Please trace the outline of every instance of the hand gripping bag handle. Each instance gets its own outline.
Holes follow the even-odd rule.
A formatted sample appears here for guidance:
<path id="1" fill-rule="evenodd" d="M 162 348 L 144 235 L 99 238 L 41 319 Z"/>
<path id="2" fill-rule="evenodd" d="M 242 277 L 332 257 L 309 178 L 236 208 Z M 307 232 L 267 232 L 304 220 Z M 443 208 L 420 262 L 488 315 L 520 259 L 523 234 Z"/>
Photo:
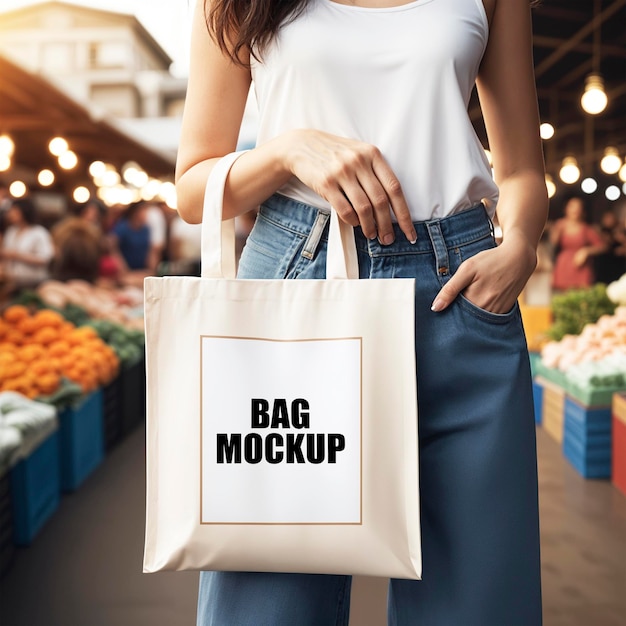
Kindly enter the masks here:
<path id="1" fill-rule="evenodd" d="M 201 278 L 236 278 L 235 248 L 235 219 L 222 220 L 224 190 L 227 177 L 234 161 L 246 151 L 238 151 L 226 155 L 215 164 L 208 178 L 204 198 L 202 225 L 201 264 Z M 353 228 L 339 219 L 335 210 L 331 209 L 326 275 L 328 279 L 358 279 L 358 263 Z"/>

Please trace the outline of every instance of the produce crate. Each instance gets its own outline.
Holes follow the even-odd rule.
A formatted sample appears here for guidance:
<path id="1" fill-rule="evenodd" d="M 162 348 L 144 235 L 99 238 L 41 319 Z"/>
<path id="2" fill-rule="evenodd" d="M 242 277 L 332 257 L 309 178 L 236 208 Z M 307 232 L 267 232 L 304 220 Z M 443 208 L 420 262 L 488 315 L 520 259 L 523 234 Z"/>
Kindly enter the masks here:
<path id="1" fill-rule="evenodd" d="M 122 435 L 125 436 L 142 423 L 145 422 L 146 410 L 146 383 L 145 360 L 144 358 L 127 368 L 122 369 L 121 376 L 121 403 Z"/>
<path id="2" fill-rule="evenodd" d="M 15 552 L 15 546 L 13 538 L 14 527 L 10 485 L 10 475 L 7 471 L 0 479 L 0 579 L 10 569 Z"/>
<path id="3" fill-rule="evenodd" d="M 103 431 L 105 451 L 109 451 L 118 443 L 122 436 L 122 386 L 120 377 L 118 376 L 110 383 L 102 388 L 103 420 Z"/>
<path id="4" fill-rule="evenodd" d="M 61 475 L 61 486 L 63 491 L 74 491 L 102 461 L 104 456 L 102 391 L 98 390 L 88 396 L 76 407 L 68 408 L 59 415 L 60 425 Z"/>
<path id="5" fill-rule="evenodd" d="M 540 380 L 534 378 L 533 383 L 533 393 L 534 415 L 536 424 L 541 424 L 542 420 L 543 406 L 543 386 Z"/>
<path id="6" fill-rule="evenodd" d="M 611 474 L 611 407 L 586 407 L 567 395 L 565 402 L 564 411 L 564 424 L 563 447 L 564 455 L 584 478 L 609 478 Z"/>
<path id="7" fill-rule="evenodd" d="M 537 380 L 543 387 L 542 418 L 542 425 L 548 434 L 557 442 L 561 443 L 563 439 L 564 406 L 565 402 L 565 389 L 554 383 L 539 377 Z"/>
<path id="8" fill-rule="evenodd" d="M 550 306 L 531 306 L 520 303 L 520 310 L 529 348 L 531 350 L 539 350 L 541 346 L 547 339 L 547 333 L 552 323 L 552 312 Z"/>
<path id="9" fill-rule="evenodd" d="M 535 363 L 535 369 L 536 375 L 541 377 L 543 379 L 555 384 L 564 389 L 566 388 L 568 381 L 565 372 L 554 368 L 547 367 L 541 359 Z"/>
<path id="10" fill-rule="evenodd" d="M 626 496 L 626 393 L 619 394 L 614 394 L 612 404 L 612 469 L 611 476 L 613 485 Z"/>
<path id="11" fill-rule="evenodd" d="M 29 545 L 46 522 L 58 508 L 60 499 L 59 446 L 59 431 L 55 431 L 49 436 L 29 455 L 16 464 L 10 473 L 11 496 L 13 507 L 13 522 L 14 526 L 13 539 L 17 545 Z"/>
<path id="12" fill-rule="evenodd" d="M 583 387 L 567 381 L 566 387 L 568 394 L 585 406 L 594 407 L 610 407 L 612 400 L 614 394 L 621 391 L 626 391 L 621 387 L 599 387 L 587 386 Z"/>

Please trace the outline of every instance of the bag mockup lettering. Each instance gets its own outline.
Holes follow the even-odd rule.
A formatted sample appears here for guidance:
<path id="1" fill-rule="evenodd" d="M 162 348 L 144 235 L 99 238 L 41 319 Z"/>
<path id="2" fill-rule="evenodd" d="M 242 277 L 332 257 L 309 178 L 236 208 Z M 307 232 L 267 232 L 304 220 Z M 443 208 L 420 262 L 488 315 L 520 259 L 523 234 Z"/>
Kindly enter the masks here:
<path id="1" fill-rule="evenodd" d="M 265 459 L 267 463 L 276 464 L 283 462 L 292 463 L 303 463 L 308 462 L 316 464 L 326 462 L 335 464 L 338 451 L 345 450 L 345 436 L 341 434 L 291 434 L 270 433 L 265 436 L 255 433 L 249 433 L 243 439 L 243 462 L 255 464 Z M 269 411 L 269 401 L 262 399 L 252 399 L 251 428 L 260 429 L 288 429 L 292 427 L 298 429 L 310 429 L 309 412 L 300 413 L 301 406 L 309 410 L 309 403 L 303 399 L 297 399 L 292 402 L 292 419 L 290 420 L 285 399 L 274 400 L 271 421 Z M 242 434 L 238 433 L 229 434 L 217 433 L 217 463 L 242 463 Z"/>

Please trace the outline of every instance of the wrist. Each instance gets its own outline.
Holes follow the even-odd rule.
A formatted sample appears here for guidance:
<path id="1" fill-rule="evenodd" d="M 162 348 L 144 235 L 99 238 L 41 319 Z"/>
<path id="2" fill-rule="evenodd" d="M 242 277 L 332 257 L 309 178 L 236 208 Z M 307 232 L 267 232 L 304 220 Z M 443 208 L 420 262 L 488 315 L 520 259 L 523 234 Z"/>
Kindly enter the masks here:
<path id="1" fill-rule="evenodd" d="M 512 229 L 504 233 L 501 246 L 510 251 L 512 262 L 516 264 L 520 264 L 527 269 L 529 274 L 533 272 L 537 264 L 537 251 L 535 242 L 530 239 L 523 231 L 516 229 Z"/>

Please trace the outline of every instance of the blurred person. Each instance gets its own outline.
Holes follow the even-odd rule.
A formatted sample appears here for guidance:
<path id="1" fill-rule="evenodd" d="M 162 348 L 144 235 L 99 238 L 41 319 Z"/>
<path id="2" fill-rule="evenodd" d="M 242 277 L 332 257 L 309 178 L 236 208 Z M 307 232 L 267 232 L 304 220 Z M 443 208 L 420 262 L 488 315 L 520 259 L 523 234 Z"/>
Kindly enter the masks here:
<path id="1" fill-rule="evenodd" d="M 619 222 L 617 215 L 613 210 L 607 210 L 602 215 L 598 229 L 606 247 L 605 251 L 597 255 L 594 260 L 595 276 L 597 282 L 608 284 L 620 278 L 626 271 L 626 230 L 623 225 Z"/>
<path id="2" fill-rule="evenodd" d="M 415 278 L 415 346 L 419 387 L 420 499 L 424 580 L 390 580 L 387 617 L 393 626 L 540 625 L 541 599 L 535 427 L 529 359 L 517 299 L 537 263 L 537 249 L 548 207 L 533 73 L 531 12 L 529 0 L 249 0 L 210 0 L 197 2 L 191 41 L 191 64 L 176 169 L 178 208 L 183 220 L 200 223 L 207 179 L 219 158 L 235 151 L 251 81 L 257 92 L 260 118 L 258 144 L 233 162 L 224 189 L 223 217 L 228 220 L 260 205 L 259 214 L 239 262 L 239 279 L 324 279 L 330 210 L 354 228 L 361 279 Z M 197 626 L 300 626 L 349 624 L 350 576 L 216 571 L 200 573 Z M 466 109 L 476 83 L 494 161 L 494 178 Z M 491 219 L 496 211 L 503 234 L 500 245 L 494 240 Z"/>
<path id="3" fill-rule="evenodd" d="M 130 205 L 113 226 L 111 232 L 113 244 L 118 248 L 125 265 L 123 271 L 127 269 L 133 271 L 145 271 L 149 269 L 151 242 L 151 232 L 147 222 L 147 206 L 145 202 L 139 201 Z"/>
<path id="4" fill-rule="evenodd" d="M 169 248 L 168 253 L 171 273 L 179 275 L 200 275 L 201 244 L 201 225 L 197 224 L 190 224 L 184 221 L 180 216 L 176 215 L 171 222 L 170 227 L 170 231 Z"/>
<path id="5" fill-rule="evenodd" d="M 166 248 L 168 229 L 167 219 L 164 213 L 166 209 L 164 203 L 150 202 L 146 204 L 146 223 L 150 231 L 150 250 L 147 265 L 148 270 L 153 274 L 155 273 L 159 264 L 163 259 Z"/>
<path id="6" fill-rule="evenodd" d="M 550 232 L 550 240 L 556 251 L 556 256 L 552 281 L 552 285 L 555 290 L 562 291 L 574 288 L 583 288 L 592 286 L 595 281 L 593 262 L 593 257 L 605 251 L 606 245 L 595 229 L 585 221 L 585 208 L 583 199 L 578 196 L 573 196 L 566 201 L 564 212 L 564 216 L 556 221 L 553 225 Z"/>
<path id="7" fill-rule="evenodd" d="M 35 205 L 29 198 L 20 198 L 13 200 L 6 216 L 8 227 L 3 237 L 0 258 L 3 262 L 7 278 L 18 289 L 35 287 L 49 277 L 49 265 L 54 255 L 54 248 L 51 236 L 47 229 L 37 223 L 36 217 L 37 213 Z"/>

